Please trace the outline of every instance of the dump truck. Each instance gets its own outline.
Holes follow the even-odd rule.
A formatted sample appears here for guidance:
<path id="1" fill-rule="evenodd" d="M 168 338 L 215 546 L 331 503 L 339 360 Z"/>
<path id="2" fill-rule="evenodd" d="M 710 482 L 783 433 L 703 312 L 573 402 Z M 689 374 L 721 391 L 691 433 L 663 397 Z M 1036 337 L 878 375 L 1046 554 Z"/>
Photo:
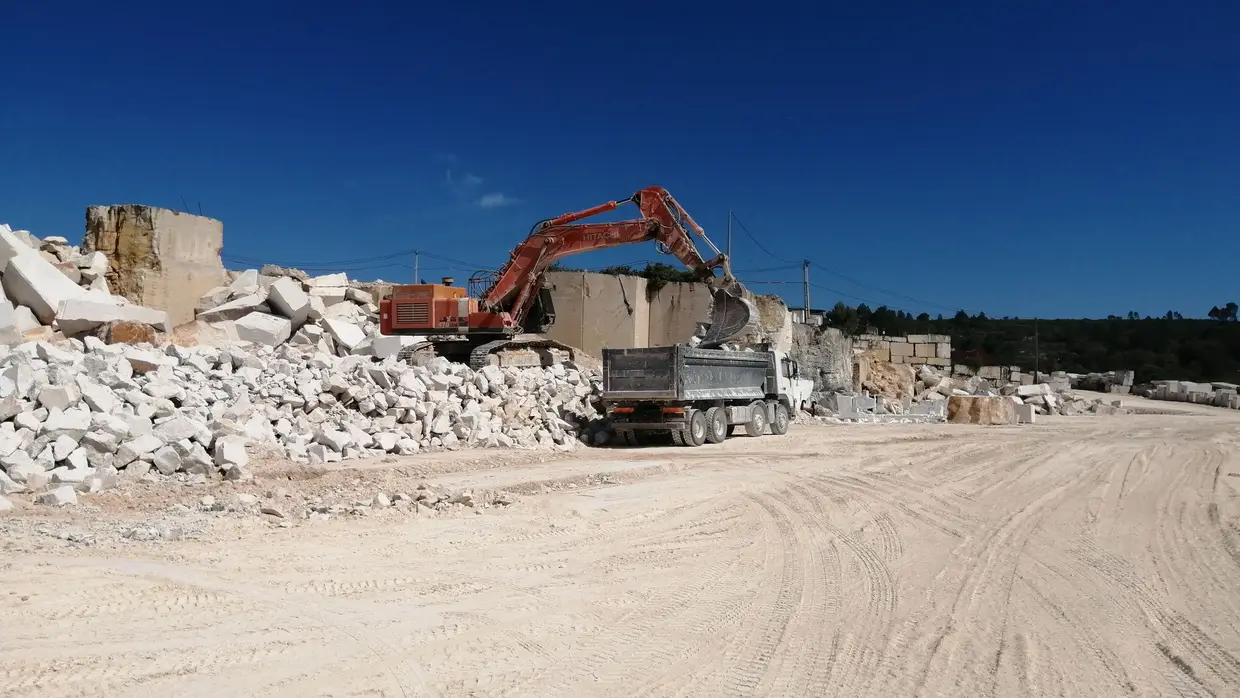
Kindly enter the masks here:
<path id="1" fill-rule="evenodd" d="M 648 433 L 669 433 L 675 445 L 696 446 L 721 443 L 741 426 L 747 435 L 757 437 L 769 432 L 779 436 L 786 433 L 795 414 L 810 401 L 814 382 L 800 378 L 798 363 L 784 353 L 764 346 L 742 350 L 703 348 L 682 344 L 664 347 L 604 349 L 602 361 L 603 399 L 613 432 L 623 444 L 640 445 Z"/>

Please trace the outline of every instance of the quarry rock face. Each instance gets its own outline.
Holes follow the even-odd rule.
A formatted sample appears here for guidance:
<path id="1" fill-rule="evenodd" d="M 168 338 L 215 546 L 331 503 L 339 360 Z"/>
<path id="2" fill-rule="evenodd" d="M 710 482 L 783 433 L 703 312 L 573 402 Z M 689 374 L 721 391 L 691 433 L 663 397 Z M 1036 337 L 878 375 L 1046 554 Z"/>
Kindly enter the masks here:
<path id="1" fill-rule="evenodd" d="M 227 277 L 220 256 L 223 244 L 223 227 L 221 222 L 210 218 L 142 205 L 90 206 L 86 212 L 86 231 L 82 244 L 87 253 L 101 252 L 111 264 L 106 276 L 108 288 L 135 304 L 167 312 L 169 324 L 174 326 L 194 320 L 196 300 L 212 289 L 227 285 Z"/>

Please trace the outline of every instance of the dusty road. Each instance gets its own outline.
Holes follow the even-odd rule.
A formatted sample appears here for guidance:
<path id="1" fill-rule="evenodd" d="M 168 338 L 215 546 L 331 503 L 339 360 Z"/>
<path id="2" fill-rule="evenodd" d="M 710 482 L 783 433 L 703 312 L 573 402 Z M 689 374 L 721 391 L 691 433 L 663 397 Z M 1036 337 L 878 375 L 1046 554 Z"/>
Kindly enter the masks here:
<path id="1" fill-rule="evenodd" d="M 1062 418 L 1022 429 L 921 426 L 800 427 L 787 438 L 737 439 L 719 448 L 592 451 L 542 465 L 442 474 L 437 480 L 486 487 L 595 475 L 592 487 L 527 496 L 509 509 L 446 517 L 381 516 L 300 522 L 287 529 L 257 518 L 222 520 L 199 540 L 80 546 L 13 526 L 0 557 L 0 696 L 1007 696 L 1240 695 L 1240 418 L 1223 410 L 1189 408 L 1184 415 Z M 405 475 L 380 471 L 365 475 L 397 481 Z"/>

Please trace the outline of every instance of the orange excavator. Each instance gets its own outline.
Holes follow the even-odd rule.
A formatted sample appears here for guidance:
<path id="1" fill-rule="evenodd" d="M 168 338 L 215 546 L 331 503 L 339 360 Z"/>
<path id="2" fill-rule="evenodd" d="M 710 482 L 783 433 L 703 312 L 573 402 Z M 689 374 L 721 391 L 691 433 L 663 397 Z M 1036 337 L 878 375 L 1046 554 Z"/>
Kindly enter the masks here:
<path id="1" fill-rule="evenodd" d="M 564 347 L 552 341 L 539 338 L 519 339 L 523 333 L 546 333 L 555 322 L 555 313 L 546 273 L 554 262 L 570 255 L 648 241 L 655 242 L 660 253 L 674 255 L 712 289 L 714 303 L 710 322 L 700 345 L 716 346 L 750 331 L 758 315 L 755 306 L 744 297 L 744 289 L 731 273 L 728 257 L 707 238 L 703 230 L 664 188 L 653 186 L 638 191 L 630 197 L 538 222 L 526 239 L 512 251 L 509 261 L 497 272 L 479 272 L 470 277 L 470 289 L 453 286 L 451 278 L 443 278 L 443 284 L 394 285 L 389 296 L 380 301 L 380 332 L 384 335 L 418 335 L 428 338 L 405 353 L 432 347 L 437 354 L 479 368 L 491 362 L 492 356 L 509 348 L 538 349 L 543 345 Z M 578 221 L 616 209 L 627 202 L 637 205 L 642 217 L 613 223 L 582 223 Z M 706 261 L 693 244 L 690 231 L 700 236 L 716 255 Z"/>

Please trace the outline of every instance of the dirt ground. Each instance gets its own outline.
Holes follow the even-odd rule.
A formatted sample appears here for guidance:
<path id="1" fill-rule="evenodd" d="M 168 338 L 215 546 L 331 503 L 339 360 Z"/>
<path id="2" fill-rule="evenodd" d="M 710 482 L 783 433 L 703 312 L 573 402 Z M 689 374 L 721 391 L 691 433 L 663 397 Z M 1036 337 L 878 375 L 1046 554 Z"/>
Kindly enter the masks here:
<path id="1" fill-rule="evenodd" d="M 412 489 L 425 477 L 434 485 L 525 492 L 512 506 L 419 515 L 394 510 L 308 519 L 203 512 L 175 504 L 198 502 L 205 486 L 125 492 L 72 512 L 23 507 L 0 522 L 0 696 L 1014 696 L 1240 696 L 1240 412 L 1127 399 L 1128 404 L 1177 414 L 1058 418 L 1019 428 L 930 425 L 797 426 L 787 437 L 738 438 L 718 447 L 584 450 L 536 463 L 529 454 L 428 456 L 301 480 L 275 469 L 251 489 L 289 488 L 275 497 Z M 184 539 L 129 540 L 116 532 L 153 519 L 184 522 Z"/>

